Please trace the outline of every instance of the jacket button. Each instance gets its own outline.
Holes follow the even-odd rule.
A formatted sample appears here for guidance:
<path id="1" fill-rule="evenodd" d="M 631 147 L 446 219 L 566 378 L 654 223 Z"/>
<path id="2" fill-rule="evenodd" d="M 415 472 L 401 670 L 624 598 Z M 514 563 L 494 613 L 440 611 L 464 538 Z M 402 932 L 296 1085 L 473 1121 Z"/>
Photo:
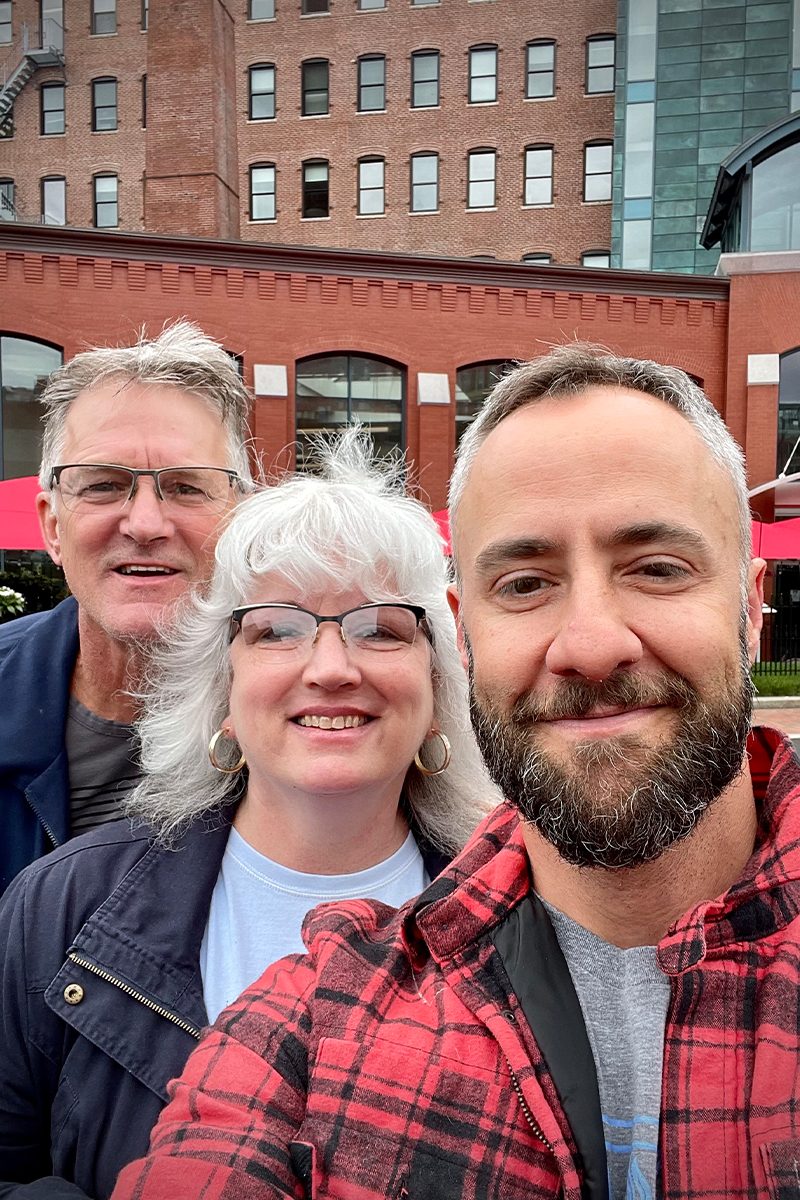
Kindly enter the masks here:
<path id="1" fill-rule="evenodd" d="M 63 995 L 66 1002 L 71 1005 L 77 1005 L 84 999 L 84 990 L 82 986 L 76 983 L 71 983 L 65 988 Z"/>

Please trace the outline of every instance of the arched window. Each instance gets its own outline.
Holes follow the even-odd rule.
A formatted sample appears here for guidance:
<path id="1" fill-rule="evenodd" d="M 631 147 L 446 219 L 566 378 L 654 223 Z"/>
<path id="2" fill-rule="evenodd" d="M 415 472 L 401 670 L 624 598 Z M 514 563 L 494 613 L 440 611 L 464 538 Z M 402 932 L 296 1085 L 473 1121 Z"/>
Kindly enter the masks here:
<path id="1" fill-rule="evenodd" d="M 776 476 L 784 472 L 788 474 L 800 471 L 800 409 L 800 348 L 795 348 L 780 356 L 777 448 L 776 455 Z"/>
<path id="2" fill-rule="evenodd" d="M 456 442 L 458 443 L 466 430 L 475 418 L 489 393 L 498 381 L 515 365 L 513 361 L 505 360 L 491 360 L 470 364 L 458 369 L 456 380 Z"/>
<path id="3" fill-rule="evenodd" d="M 338 354 L 313 357 L 299 361 L 296 367 L 296 419 L 297 465 L 300 470 L 311 463 L 310 439 L 316 434 L 328 434 L 345 427 L 356 420 L 368 430 L 379 454 L 387 454 L 397 448 L 402 448 L 404 440 L 404 420 L 405 372 L 403 368 L 385 360 L 360 355 Z"/>
<path id="4" fill-rule="evenodd" d="M 63 354 L 59 348 L 36 341 L 13 335 L 1 335 L 0 340 L 0 395 L 2 399 L 2 420 L 0 424 L 0 478 L 9 479 L 38 474 L 40 459 L 42 409 L 38 398 L 50 374 L 63 363 Z"/>
<path id="5" fill-rule="evenodd" d="M 800 140 L 755 164 L 752 171 L 750 249 L 760 252 L 800 249 L 800 193 L 798 189 L 800 166 Z"/>

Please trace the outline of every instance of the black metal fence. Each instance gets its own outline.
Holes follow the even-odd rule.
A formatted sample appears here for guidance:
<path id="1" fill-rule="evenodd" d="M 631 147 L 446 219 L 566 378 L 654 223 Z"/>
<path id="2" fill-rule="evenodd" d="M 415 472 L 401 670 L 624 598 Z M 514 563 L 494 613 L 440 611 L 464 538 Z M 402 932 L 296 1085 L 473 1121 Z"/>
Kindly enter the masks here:
<path id="1" fill-rule="evenodd" d="M 800 603 L 789 603 L 771 607 L 772 611 L 765 613 L 760 646 L 760 660 L 755 666 L 755 671 L 760 673 L 778 675 L 794 673 L 800 671 Z"/>

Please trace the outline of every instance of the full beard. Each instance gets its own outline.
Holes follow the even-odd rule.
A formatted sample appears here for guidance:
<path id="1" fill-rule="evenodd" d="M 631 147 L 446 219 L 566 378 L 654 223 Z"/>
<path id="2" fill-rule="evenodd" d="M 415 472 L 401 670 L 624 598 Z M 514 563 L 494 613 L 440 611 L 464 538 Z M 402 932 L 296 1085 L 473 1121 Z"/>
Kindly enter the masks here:
<path id="1" fill-rule="evenodd" d="M 478 695 L 470 656 L 470 712 L 476 737 L 492 780 L 567 863 L 583 867 L 626 868 L 650 862 L 691 833 L 711 803 L 741 774 L 751 718 L 753 689 L 744 648 L 738 671 L 731 671 L 714 699 L 704 700 L 686 679 L 668 670 L 654 677 L 617 671 L 598 684 L 584 679 L 567 680 L 547 698 L 527 692 L 506 713 L 491 698 Z M 562 760 L 542 747 L 537 722 L 586 715 L 597 705 L 630 708 L 663 704 L 674 710 L 676 728 L 654 743 L 635 733 L 578 742 Z"/>

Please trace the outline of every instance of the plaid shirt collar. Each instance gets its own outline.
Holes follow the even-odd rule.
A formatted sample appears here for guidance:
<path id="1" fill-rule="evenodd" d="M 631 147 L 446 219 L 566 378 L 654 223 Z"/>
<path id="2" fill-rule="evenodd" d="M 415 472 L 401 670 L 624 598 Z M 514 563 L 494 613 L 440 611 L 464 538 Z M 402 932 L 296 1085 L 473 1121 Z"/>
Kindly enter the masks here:
<path id="1" fill-rule="evenodd" d="M 760 726 L 751 733 L 748 745 L 750 772 L 759 813 L 759 829 L 755 849 L 741 877 L 724 895 L 697 906 L 676 921 L 659 944 L 658 961 L 664 973 L 677 975 L 736 942 L 748 942 L 772 934 L 792 921 L 800 910 L 800 764 L 787 737 Z M 529 865 L 518 813 L 508 801 L 489 813 L 458 858 L 419 898 L 404 920 L 403 937 L 411 961 L 423 961 L 429 953 L 438 962 L 450 959 L 500 923 L 511 909 L 525 897 L 530 887 Z"/>

